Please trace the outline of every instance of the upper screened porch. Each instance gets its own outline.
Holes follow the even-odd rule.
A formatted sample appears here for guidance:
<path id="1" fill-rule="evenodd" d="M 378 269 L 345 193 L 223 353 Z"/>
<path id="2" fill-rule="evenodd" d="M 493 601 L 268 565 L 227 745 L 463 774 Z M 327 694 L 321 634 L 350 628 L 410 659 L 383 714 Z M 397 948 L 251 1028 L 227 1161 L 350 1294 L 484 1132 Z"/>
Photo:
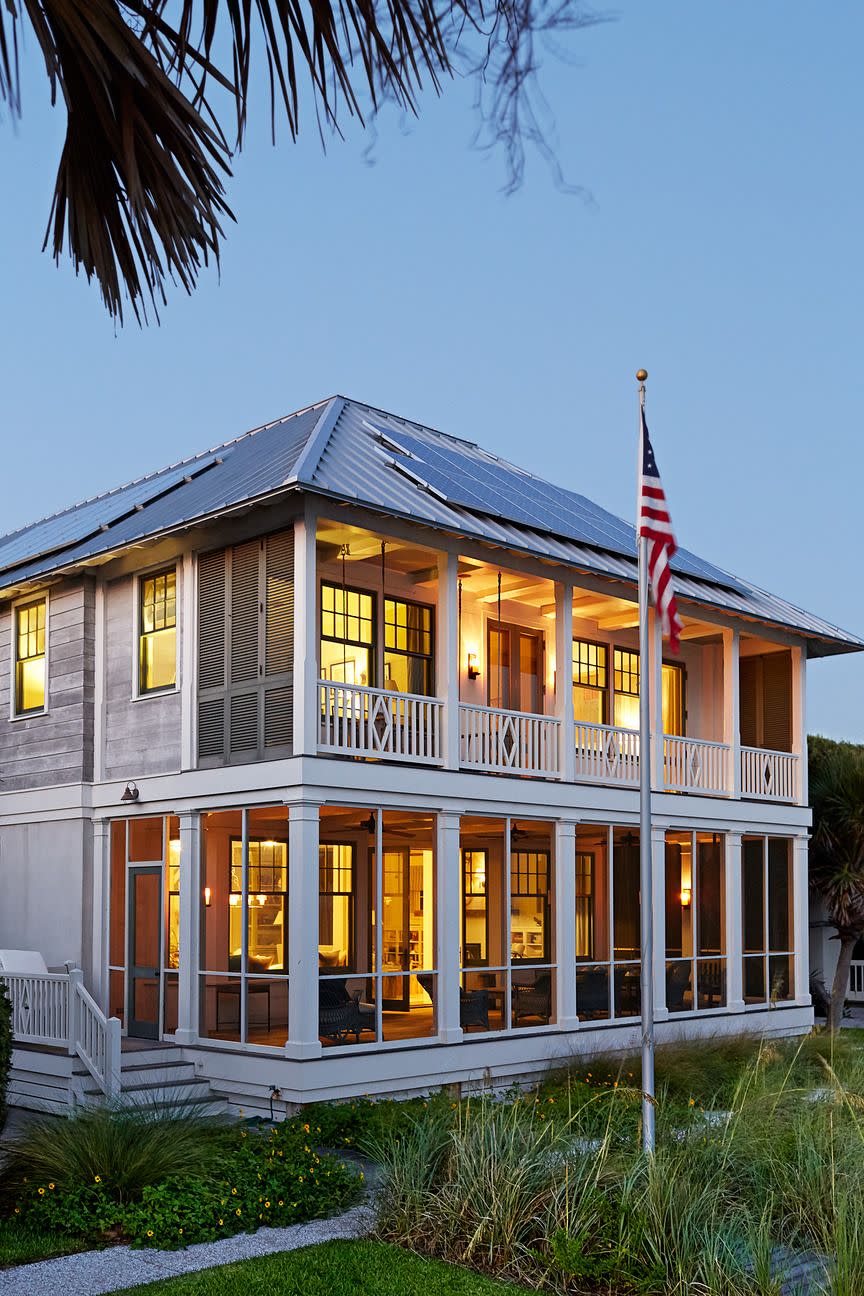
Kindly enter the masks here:
<path id="1" fill-rule="evenodd" d="M 308 737 L 302 749 L 342 757 L 636 788 L 639 782 L 638 700 L 640 677 L 637 607 L 625 590 L 584 577 L 579 585 L 558 578 L 561 569 L 502 553 L 500 563 L 452 548 L 448 551 L 339 520 L 320 518 L 305 539 L 305 579 L 305 681 L 315 705 L 307 708 Z M 651 742 L 652 784 L 657 790 L 806 803 L 802 761 L 804 663 L 802 650 L 687 615 L 680 656 L 665 656 L 653 613 L 649 662 L 654 716 L 663 716 Z"/>

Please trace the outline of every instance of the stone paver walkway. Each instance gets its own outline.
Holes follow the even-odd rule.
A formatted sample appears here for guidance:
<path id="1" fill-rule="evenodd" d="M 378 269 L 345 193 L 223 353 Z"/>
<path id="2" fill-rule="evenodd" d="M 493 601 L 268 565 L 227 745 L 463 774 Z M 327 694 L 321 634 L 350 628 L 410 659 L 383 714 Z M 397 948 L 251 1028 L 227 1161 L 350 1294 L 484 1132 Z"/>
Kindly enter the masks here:
<path id="1" fill-rule="evenodd" d="M 251 1258 L 290 1250 L 335 1239 L 350 1239 L 367 1235 L 374 1226 L 374 1210 L 370 1204 L 360 1204 L 342 1215 L 279 1229 L 263 1228 L 252 1234 L 241 1234 L 214 1242 L 197 1244 L 178 1251 L 116 1247 L 38 1262 L 0 1271 L 0 1293 L 4 1296 L 100 1296 L 134 1286 Z"/>

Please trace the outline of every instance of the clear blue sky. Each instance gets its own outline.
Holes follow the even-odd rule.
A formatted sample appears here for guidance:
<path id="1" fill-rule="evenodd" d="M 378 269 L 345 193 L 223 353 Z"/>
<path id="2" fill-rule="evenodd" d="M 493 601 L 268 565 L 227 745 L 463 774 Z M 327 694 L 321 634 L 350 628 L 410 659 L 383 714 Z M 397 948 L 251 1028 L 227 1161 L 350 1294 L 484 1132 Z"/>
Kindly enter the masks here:
<path id="1" fill-rule="evenodd" d="M 32 49 L 26 52 L 25 118 L 18 128 L 0 123 L 2 166 L 4 424 L 0 530 L 5 530 L 337 391 L 464 435 L 629 517 L 634 504 L 635 368 L 649 368 L 649 420 L 681 544 L 858 633 L 864 633 L 861 266 L 864 134 L 860 53 L 864 43 L 864 7 L 856 0 L 815 7 L 800 0 L 625 2 L 614 21 L 573 37 L 576 65 L 547 64 L 545 85 L 556 118 L 560 160 L 569 178 L 590 190 L 590 202 L 557 192 L 540 159 L 531 159 L 522 191 L 504 199 L 502 161 L 471 150 L 470 92 L 457 83 L 408 130 L 393 116 L 384 122 L 369 166 L 366 137 L 356 128 L 322 155 L 311 119 L 300 145 L 282 137 L 274 151 L 262 112 L 229 189 L 239 225 L 230 229 L 220 277 L 206 272 L 194 297 L 174 293 L 160 327 L 114 329 L 92 288 L 40 252 L 63 129 Z M 864 655 L 815 662 L 810 671 L 809 728 L 864 741 Z"/>

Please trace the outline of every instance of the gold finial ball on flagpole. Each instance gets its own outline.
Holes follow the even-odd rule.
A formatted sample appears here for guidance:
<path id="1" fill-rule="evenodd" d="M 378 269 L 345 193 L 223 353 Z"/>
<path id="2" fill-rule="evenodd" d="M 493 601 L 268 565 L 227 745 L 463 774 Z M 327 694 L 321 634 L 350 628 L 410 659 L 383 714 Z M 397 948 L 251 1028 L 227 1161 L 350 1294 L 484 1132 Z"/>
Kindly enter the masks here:
<path id="1" fill-rule="evenodd" d="M 639 383 L 643 383 L 647 380 L 648 376 L 648 372 L 644 369 L 639 369 L 636 373 L 636 378 Z"/>

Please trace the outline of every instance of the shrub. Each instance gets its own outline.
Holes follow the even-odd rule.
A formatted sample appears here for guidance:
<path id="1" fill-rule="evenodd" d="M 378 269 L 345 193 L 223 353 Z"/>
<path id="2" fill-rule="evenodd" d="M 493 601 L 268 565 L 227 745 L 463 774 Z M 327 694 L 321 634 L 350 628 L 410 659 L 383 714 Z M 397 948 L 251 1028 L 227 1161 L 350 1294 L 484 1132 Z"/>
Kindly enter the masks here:
<path id="1" fill-rule="evenodd" d="M 337 1103 L 310 1104 L 303 1108 L 302 1115 L 298 1119 L 311 1125 L 316 1131 L 316 1138 L 320 1145 L 331 1148 L 352 1147 L 366 1150 L 373 1145 L 377 1147 L 403 1137 L 431 1106 L 451 1109 L 451 1102 L 444 1094 L 438 1093 L 427 1099 L 416 1098 L 401 1100 L 360 1098 Z"/>
<path id="2" fill-rule="evenodd" d="M 37 1228 L 61 1235 L 101 1240 L 125 1237 L 137 1245 L 175 1248 L 255 1229 L 263 1225 L 282 1226 L 330 1213 L 352 1202 L 361 1192 L 362 1175 L 314 1149 L 309 1123 L 289 1122 L 264 1133 L 242 1129 L 215 1129 L 199 1120 L 197 1124 L 206 1150 L 196 1161 L 182 1142 L 188 1129 L 168 1116 L 162 1123 L 177 1135 L 182 1164 L 175 1162 L 168 1173 L 160 1157 L 159 1173 L 145 1173 L 140 1160 L 134 1178 L 121 1176 L 113 1160 L 111 1172 L 95 1173 L 91 1152 L 74 1160 L 74 1174 L 66 1142 L 62 1177 L 47 1178 L 45 1172 L 23 1177 L 19 1161 L 16 1181 L 18 1192 L 14 1213 Z M 149 1133 L 158 1120 L 154 1115 L 146 1124 Z M 99 1125 L 100 1139 L 105 1147 L 104 1128 Z M 124 1124 L 135 1113 L 123 1112 Z M 87 1138 L 87 1149 L 93 1149 L 94 1139 Z"/>

